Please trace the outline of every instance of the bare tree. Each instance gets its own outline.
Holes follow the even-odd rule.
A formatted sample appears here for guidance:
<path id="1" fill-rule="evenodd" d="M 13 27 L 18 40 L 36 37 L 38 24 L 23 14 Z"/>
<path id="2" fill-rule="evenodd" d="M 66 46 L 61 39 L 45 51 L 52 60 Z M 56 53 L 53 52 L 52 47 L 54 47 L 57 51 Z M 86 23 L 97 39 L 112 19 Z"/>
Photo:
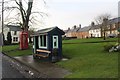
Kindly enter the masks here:
<path id="1" fill-rule="evenodd" d="M 15 24 L 13 23 L 18 24 L 20 24 L 22 28 L 25 28 L 23 29 L 28 30 L 30 25 L 34 24 L 37 25 L 38 23 L 41 24 L 43 23 L 40 21 L 40 18 L 44 18 L 43 17 L 48 15 L 43 12 L 37 7 L 34 5 L 38 4 L 38 2 L 43 1 L 44 5 L 45 4 L 47 3 L 43 0 L 6 0 L 6 4 L 4 10 L 5 11 L 7 12 L 7 15 L 5 19 L 5 22 L 7 22 L 7 24 Z M 36 1 L 36 4 L 35 3 Z"/>
<path id="2" fill-rule="evenodd" d="M 28 37 L 29 36 L 29 43 L 32 43 L 32 39 L 31 41 L 32 37 L 30 35 L 33 35 L 35 33 L 36 29 L 34 28 L 29 28 L 28 33 L 29 33 Z"/>
<path id="3" fill-rule="evenodd" d="M 11 24 L 15 23 L 16 24 L 20 24 L 21 28 L 28 33 L 29 33 L 28 30 L 30 25 L 34 24 L 38 25 L 36 24 L 41 23 L 40 21 L 40 17 L 46 16 L 48 15 L 43 12 L 40 12 L 39 8 L 38 10 L 37 7 L 35 8 L 33 9 L 33 2 L 38 1 L 39 3 L 39 0 L 7 0 L 6 3 L 8 5 L 5 5 L 4 10 L 5 11 L 6 11 L 8 15 L 7 16 L 5 20 L 6 20 L 7 24 Z M 45 5 L 47 3 L 43 0 L 42 0 Z M 9 16 L 13 15 L 12 16 L 12 17 Z M 35 9 L 36 9 L 36 11 L 34 10 Z M 38 17 L 39 15 L 39 19 Z"/>
<path id="4" fill-rule="evenodd" d="M 106 35 L 105 35 L 106 34 L 107 26 L 108 25 L 108 21 L 111 18 L 111 14 L 106 13 L 106 14 L 102 14 L 98 16 L 95 18 L 95 21 L 97 23 L 97 25 L 99 25 L 101 29 L 101 37 L 104 37 L 104 40 L 105 40 Z M 110 26 L 111 27 L 111 26 Z M 111 28 L 110 29 L 111 29 Z"/>

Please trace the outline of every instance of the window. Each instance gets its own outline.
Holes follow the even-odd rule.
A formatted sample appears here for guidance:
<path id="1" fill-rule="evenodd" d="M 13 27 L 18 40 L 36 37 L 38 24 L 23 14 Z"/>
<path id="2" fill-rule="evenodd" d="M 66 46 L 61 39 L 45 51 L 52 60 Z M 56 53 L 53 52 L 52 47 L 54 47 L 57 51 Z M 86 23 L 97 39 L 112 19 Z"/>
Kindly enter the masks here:
<path id="1" fill-rule="evenodd" d="M 15 42 L 18 42 L 18 37 L 13 37 L 13 41 Z"/>
<path id="2" fill-rule="evenodd" d="M 17 35 L 17 31 L 14 31 L 14 35 Z"/>
<path id="3" fill-rule="evenodd" d="M 39 48 L 47 48 L 47 36 L 45 35 L 40 35 L 39 38 Z"/>
<path id="4" fill-rule="evenodd" d="M 58 48 L 58 36 L 53 36 L 53 48 Z"/>

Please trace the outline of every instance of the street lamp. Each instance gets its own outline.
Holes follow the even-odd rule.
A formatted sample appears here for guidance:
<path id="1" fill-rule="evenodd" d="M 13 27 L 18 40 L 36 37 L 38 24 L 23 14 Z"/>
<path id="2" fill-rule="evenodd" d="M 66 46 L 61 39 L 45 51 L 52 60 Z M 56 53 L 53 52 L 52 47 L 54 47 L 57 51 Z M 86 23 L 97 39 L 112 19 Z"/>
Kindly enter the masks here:
<path id="1" fill-rule="evenodd" d="M 3 37 L 4 34 L 3 33 L 4 21 L 4 0 L 2 0 L 2 46 L 4 44 Z"/>

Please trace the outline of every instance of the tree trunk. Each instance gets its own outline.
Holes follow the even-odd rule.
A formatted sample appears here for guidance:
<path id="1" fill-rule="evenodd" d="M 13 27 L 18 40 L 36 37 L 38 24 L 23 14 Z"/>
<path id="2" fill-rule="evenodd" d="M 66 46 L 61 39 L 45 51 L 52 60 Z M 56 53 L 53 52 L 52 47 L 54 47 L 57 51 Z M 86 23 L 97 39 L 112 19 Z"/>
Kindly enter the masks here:
<path id="1" fill-rule="evenodd" d="M 110 34 L 112 34 L 112 24 L 110 24 Z"/>
<path id="2" fill-rule="evenodd" d="M 103 37 L 103 30 L 101 25 L 101 37 Z"/>
<path id="3" fill-rule="evenodd" d="M 104 40 L 106 40 L 105 30 L 104 33 Z"/>

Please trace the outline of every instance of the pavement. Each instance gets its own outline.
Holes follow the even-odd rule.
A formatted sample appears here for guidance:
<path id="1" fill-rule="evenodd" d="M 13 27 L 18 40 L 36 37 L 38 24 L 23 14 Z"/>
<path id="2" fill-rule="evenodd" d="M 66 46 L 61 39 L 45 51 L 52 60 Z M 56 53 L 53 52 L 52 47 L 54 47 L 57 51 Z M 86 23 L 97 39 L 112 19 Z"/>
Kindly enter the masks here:
<path id="1" fill-rule="evenodd" d="M 30 56 L 15 57 L 15 58 L 23 63 L 24 63 L 32 67 L 41 73 L 42 73 L 48 76 L 48 78 L 64 78 L 65 75 L 71 74 L 68 70 L 64 69 L 53 63 L 47 62 L 43 62 L 35 60 L 34 60 L 32 55 L 28 55 Z"/>

